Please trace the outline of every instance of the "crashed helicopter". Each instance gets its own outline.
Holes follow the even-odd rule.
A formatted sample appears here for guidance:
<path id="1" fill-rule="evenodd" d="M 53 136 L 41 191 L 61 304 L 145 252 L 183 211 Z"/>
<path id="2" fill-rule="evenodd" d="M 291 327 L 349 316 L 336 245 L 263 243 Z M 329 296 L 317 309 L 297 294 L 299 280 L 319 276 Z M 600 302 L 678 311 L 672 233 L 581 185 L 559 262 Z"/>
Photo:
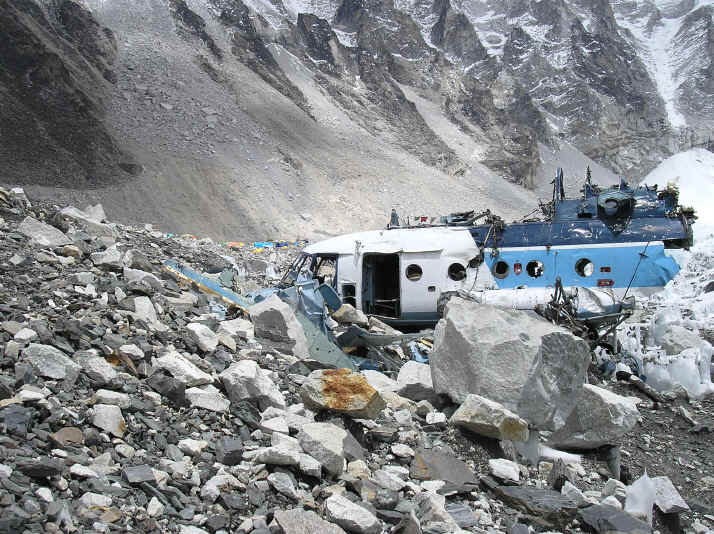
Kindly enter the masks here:
<path id="1" fill-rule="evenodd" d="M 601 189 L 590 182 L 589 171 L 580 199 L 566 199 L 562 169 L 557 169 L 552 200 L 541 204 L 542 218 L 506 223 L 489 211 L 457 213 L 434 220 L 403 225 L 394 211 L 389 225 L 383 230 L 354 233 L 329 239 L 307 246 L 283 278 L 283 284 L 312 278 L 333 288 L 343 301 L 394 326 L 430 326 L 438 320 L 449 297 L 456 294 L 482 302 L 511 308 L 532 310 L 553 303 L 554 295 L 571 299 L 581 314 L 601 315 L 622 309 L 628 292 L 650 293 L 662 287 L 678 273 L 679 267 L 669 253 L 670 249 L 687 248 L 694 242 L 691 225 L 695 218 L 693 211 L 678 206 L 677 190 L 645 186 L 631 187 L 623 181 L 611 188 Z"/>

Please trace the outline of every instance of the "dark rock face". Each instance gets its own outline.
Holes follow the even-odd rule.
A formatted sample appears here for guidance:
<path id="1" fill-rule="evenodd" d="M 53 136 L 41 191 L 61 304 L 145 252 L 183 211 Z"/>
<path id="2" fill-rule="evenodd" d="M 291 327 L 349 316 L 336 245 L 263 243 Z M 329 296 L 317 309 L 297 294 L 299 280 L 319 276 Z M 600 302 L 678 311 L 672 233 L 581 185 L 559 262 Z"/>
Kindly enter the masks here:
<path id="1" fill-rule="evenodd" d="M 683 54 L 690 61 L 683 61 L 677 70 L 677 74 L 683 81 L 679 87 L 681 103 L 688 121 L 704 126 L 710 122 L 714 116 L 714 6 L 703 6 L 686 16 L 680 29 L 675 36 L 675 45 L 677 52 Z"/>
<path id="2" fill-rule="evenodd" d="M 91 13 L 79 4 L 71 0 L 67 0 L 60 3 L 57 12 L 58 19 L 74 43 L 85 58 L 96 67 L 106 80 L 112 83 L 116 83 L 116 75 L 112 69 L 116 59 L 117 45 L 115 36 L 111 29 L 102 27 L 95 21 Z"/>
<path id="3" fill-rule="evenodd" d="M 335 65 L 335 59 L 332 52 L 330 43 L 336 41 L 335 37 L 329 22 L 314 15 L 301 13 L 298 16 L 296 27 L 296 40 L 305 47 L 304 52 L 313 59 L 319 62 L 325 62 L 327 65 L 328 73 Z M 321 70 L 326 71 L 323 66 Z"/>
<path id="4" fill-rule="evenodd" d="M 0 90 L 4 96 L 0 101 L 0 136 L 3 140 L 0 155 L 5 179 L 19 183 L 90 186 L 125 176 L 119 165 L 123 163 L 133 164 L 131 158 L 121 150 L 103 122 L 104 105 L 107 83 L 117 80 L 112 68 L 116 55 L 116 41 L 111 31 L 98 25 L 89 11 L 71 0 L 56 1 L 49 12 L 30 0 L 9 1 L 3 0 L 0 4 Z"/>
<path id="5" fill-rule="evenodd" d="M 184 0 L 171 0 L 169 2 L 172 14 L 177 21 L 181 23 L 181 27 L 190 35 L 196 36 L 204 42 L 214 56 L 219 60 L 223 59 L 224 53 L 206 30 L 206 24 L 204 19 L 189 8 Z"/>
<path id="6" fill-rule="evenodd" d="M 269 24 L 262 16 L 253 14 L 248 7 L 239 0 L 211 0 L 215 8 L 219 10 L 219 20 L 233 31 L 231 52 L 242 63 L 258 74 L 263 80 L 288 98 L 309 115 L 311 115 L 308 103 L 299 88 L 294 85 L 282 70 L 268 48 L 266 41 L 262 38 L 261 29 L 269 28 Z"/>
<path id="7" fill-rule="evenodd" d="M 600 533 L 611 532 L 615 531 L 619 532 L 635 534 L 646 534 L 652 532 L 652 528 L 646 523 L 610 506 L 604 505 L 595 505 L 583 509 L 578 512 L 578 518 L 587 525 L 595 532 Z"/>

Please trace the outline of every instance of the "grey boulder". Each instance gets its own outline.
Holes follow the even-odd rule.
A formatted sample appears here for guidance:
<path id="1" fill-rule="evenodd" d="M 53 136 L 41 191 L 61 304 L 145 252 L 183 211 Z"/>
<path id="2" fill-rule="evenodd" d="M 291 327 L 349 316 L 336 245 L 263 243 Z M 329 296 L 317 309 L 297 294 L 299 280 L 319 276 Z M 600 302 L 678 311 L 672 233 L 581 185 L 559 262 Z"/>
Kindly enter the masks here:
<path id="1" fill-rule="evenodd" d="M 122 252 L 118 249 L 117 245 L 113 245 L 104 250 L 104 251 L 92 253 L 90 257 L 94 265 L 101 269 L 111 271 L 120 271 L 123 269 L 122 256 Z"/>
<path id="2" fill-rule="evenodd" d="M 455 425 L 477 434 L 484 436 L 501 440 L 522 441 L 528 441 L 529 436 L 528 423 L 523 419 L 500 404 L 483 397 L 471 394 L 467 396 L 465 400 L 452 416 L 450 422 Z"/>
<path id="3" fill-rule="evenodd" d="M 352 323 L 365 328 L 369 328 L 369 322 L 367 316 L 362 311 L 355 309 L 351 304 L 345 303 L 330 316 L 339 323 L 347 324 Z"/>
<path id="4" fill-rule="evenodd" d="M 75 362 L 58 349 L 49 345 L 31 343 L 23 352 L 22 356 L 33 368 L 39 376 L 60 380 L 75 377 L 79 374 L 81 367 Z"/>
<path id="5" fill-rule="evenodd" d="M 299 508 L 288 510 L 277 510 L 274 514 L 274 518 L 285 534 L 344 534 L 345 531 L 340 527 L 321 518 L 314 511 L 307 511 Z"/>
<path id="6" fill-rule="evenodd" d="M 432 373 L 429 365 L 413 361 L 407 361 L 401 368 L 397 377 L 397 383 L 399 388 L 396 393 L 403 397 L 415 401 L 419 401 L 426 400 L 438 404 L 438 397 L 435 393 L 432 378 Z"/>
<path id="7" fill-rule="evenodd" d="M 292 354 L 298 358 L 303 359 L 309 358 L 308 343 L 302 326 L 298 321 L 291 307 L 280 299 L 276 294 L 250 307 L 248 311 L 254 326 L 254 335 L 288 346 Z"/>
<path id="8" fill-rule="evenodd" d="M 266 373 L 253 360 L 243 360 L 233 364 L 219 375 L 231 402 L 237 403 L 243 400 L 254 400 L 258 402 L 260 409 L 264 410 L 271 406 L 280 409 L 285 409 L 286 403 L 284 396 Z"/>
<path id="9" fill-rule="evenodd" d="M 304 452 L 316 459 L 323 467 L 328 474 L 339 475 L 345 470 L 345 459 L 351 461 L 363 458 L 364 454 L 359 444 L 349 432 L 331 423 L 308 423 L 303 426 L 297 437 L 298 441 Z"/>
<path id="10" fill-rule="evenodd" d="M 602 388 L 589 384 L 584 384 L 577 399 L 575 408 L 567 419 L 566 424 L 552 435 L 550 439 L 551 444 L 559 448 L 592 449 L 607 445 L 616 445 L 622 437 L 636 425 L 640 418 L 634 398 L 621 396 Z"/>
<path id="11" fill-rule="evenodd" d="M 113 225 L 101 222 L 106 218 L 102 205 L 98 204 L 82 210 L 72 206 L 64 208 L 60 211 L 60 215 L 64 218 L 70 220 L 76 224 L 86 229 L 87 232 L 94 235 L 116 237 L 119 235 L 117 231 Z"/>
<path id="12" fill-rule="evenodd" d="M 360 534 L 377 534 L 381 532 L 381 525 L 378 519 L 371 512 L 340 495 L 335 494 L 325 501 L 325 505 L 326 517 L 331 521 L 335 522 L 349 532 Z"/>
<path id="13" fill-rule="evenodd" d="M 20 224 L 18 228 L 18 232 L 28 237 L 33 244 L 44 247 L 53 248 L 73 243 L 65 234 L 56 228 L 28 216 Z"/>
<path id="14" fill-rule="evenodd" d="M 459 298 L 452 298 L 446 306 L 445 318 L 440 320 L 435 330 L 435 349 L 429 357 L 435 393 L 449 395 L 454 402 L 462 403 L 469 394 L 476 394 L 498 402 L 539 429 L 554 430 L 563 425 L 575 405 L 575 401 L 583 383 L 591 357 L 588 344 L 565 329 L 555 325 L 532 313 L 494 307 Z"/>

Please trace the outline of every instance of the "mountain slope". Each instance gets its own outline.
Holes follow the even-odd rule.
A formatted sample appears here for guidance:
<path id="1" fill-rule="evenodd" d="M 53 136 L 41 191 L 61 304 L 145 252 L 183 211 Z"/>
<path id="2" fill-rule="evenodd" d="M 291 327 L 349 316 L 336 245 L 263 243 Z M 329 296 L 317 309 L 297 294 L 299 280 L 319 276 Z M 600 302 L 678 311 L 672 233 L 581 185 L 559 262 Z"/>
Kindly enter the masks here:
<path id="1" fill-rule="evenodd" d="M 30 193 L 76 203 L 102 200 L 114 220 L 153 222 L 171 231 L 198 233 L 226 239 L 308 236 L 383 225 L 392 206 L 405 215 L 437 214 L 455 210 L 491 208 L 511 219 L 523 215 L 537 205 L 536 195 L 547 196 L 554 169 L 564 161 L 568 186 L 576 193 L 587 165 L 592 165 L 596 182 L 609 183 L 619 175 L 638 180 L 682 145 L 695 143 L 711 130 L 708 68 L 711 64 L 711 1 L 652 2 L 639 9 L 618 1 L 551 0 L 507 2 L 446 0 L 157 0 L 86 0 L 83 7 L 73 0 L 26 0 L 0 4 L 3 15 L 19 29 L 1 41 L 16 57 L 26 35 L 35 58 L 44 54 L 42 37 L 51 30 L 51 48 L 68 73 L 67 91 L 87 104 L 72 106 L 70 96 L 40 116 L 16 115 L 17 105 L 0 107 L 4 139 L 14 139 L 0 155 L 4 184 L 24 184 Z M 675 57 L 696 49 L 697 59 L 671 63 L 668 74 L 682 80 L 673 93 L 653 58 L 652 38 L 673 32 L 669 19 L 678 23 L 671 42 L 690 41 L 666 49 Z M 7 61 L 0 66 L 0 90 L 34 110 L 33 91 Z M 61 75 L 41 77 L 41 91 L 52 91 Z"/>

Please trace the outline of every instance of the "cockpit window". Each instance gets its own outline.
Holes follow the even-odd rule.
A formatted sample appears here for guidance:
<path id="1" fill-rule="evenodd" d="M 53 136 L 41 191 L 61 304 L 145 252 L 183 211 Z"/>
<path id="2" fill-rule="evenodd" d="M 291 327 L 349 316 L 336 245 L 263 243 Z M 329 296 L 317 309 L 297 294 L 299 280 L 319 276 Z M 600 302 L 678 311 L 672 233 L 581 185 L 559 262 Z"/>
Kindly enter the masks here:
<path id="1" fill-rule="evenodd" d="M 287 286 L 293 285 L 296 280 L 310 278 L 310 265 L 311 267 L 313 257 L 308 254 L 301 254 L 292 264 L 290 268 L 286 271 L 281 280 L 281 283 Z"/>
<path id="2" fill-rule="evenodd" d="M 336 257 L 332 256 L 318 257 L 315 258 L 314 267 L 313 278 L 316 278 L 321 284 L 323 283 L 336 288 L 336 281 L 337 261 Z"/>

